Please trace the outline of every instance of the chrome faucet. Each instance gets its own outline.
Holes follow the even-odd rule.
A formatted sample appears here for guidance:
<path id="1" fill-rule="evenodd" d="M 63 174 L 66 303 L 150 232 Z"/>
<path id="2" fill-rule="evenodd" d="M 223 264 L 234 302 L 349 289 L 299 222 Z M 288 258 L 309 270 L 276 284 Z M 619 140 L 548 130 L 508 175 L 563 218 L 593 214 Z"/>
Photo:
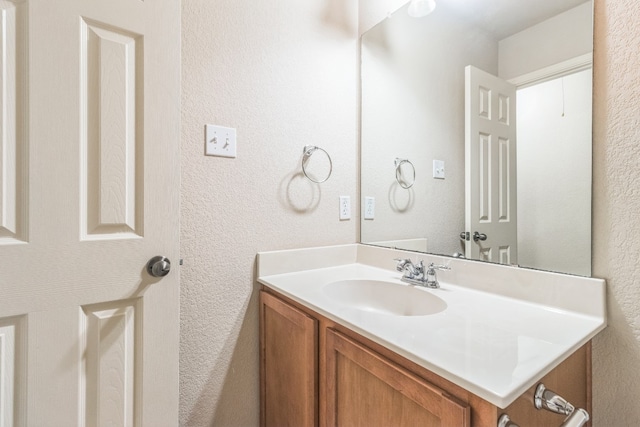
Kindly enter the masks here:
<path id="1" fill-rule="evenodd" d="M 424 281 L 424 265 L 422 260 L 416 265 L 409 259 L 394 259 L 397 263 L 396 270 L 404 273 L 401 280 L 408 283 L 417 284 L 422 284 Z"/>
<path id="2" fill-rule="evenodd" d="M 451 268 L 447 266 L 443 265 L 435 265 L 434 263 L 430 263 L 427 270 L 426 275 L 426 286 L 432 288 L 439 288 L 440 286 L 437 277 L 436 270 L 450 270 Z"/>
<path id="3" fill-rule="evenodd" d="M 425 274 L 425 267 L 422 260 L 416 265 L 409 259 L 394 259 L 397 263 L 396 268 L 399 271 L 404 273 L 401 279 L 402 281 L 410 284 L 432 288 L 440 288 L 439 283 L 437 279 L 436 270 L 450 270 L 449 267 L 442 265 L 435 265 L 434 263 L 430 263 Z"/>

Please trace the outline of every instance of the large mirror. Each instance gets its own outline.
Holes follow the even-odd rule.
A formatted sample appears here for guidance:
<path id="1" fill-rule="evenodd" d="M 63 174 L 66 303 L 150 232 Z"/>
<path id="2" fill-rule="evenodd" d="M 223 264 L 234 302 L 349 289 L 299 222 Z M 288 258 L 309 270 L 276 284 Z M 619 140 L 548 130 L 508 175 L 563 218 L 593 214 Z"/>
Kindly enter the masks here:
<path id="1" fill-rule="evenodd" d="M 592 1 L 579 0 L 436 0 L 436 9 L 425 17 L 409 17 L 407 4 L 361 36 L 362 99 L 361 114 L 361 239 L 364 243 L 509 264 L 587 276 L 591 275 L 591 237 Z"/>

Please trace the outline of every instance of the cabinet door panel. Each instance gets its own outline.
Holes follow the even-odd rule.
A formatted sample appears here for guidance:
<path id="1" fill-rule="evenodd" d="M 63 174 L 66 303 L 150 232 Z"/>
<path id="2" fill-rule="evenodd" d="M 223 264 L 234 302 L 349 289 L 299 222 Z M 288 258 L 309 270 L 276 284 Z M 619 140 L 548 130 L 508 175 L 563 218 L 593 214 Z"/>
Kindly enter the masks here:
<path id="1" fill-rule="evenodd" d="M 263 291 L 260 294 L 261 305 L 260 316 L 261 362 L 261 426 L 281 426 L 304 427 L 317 425 L 318 416 L 317 381 L 317 320 Z"/>
<path id="2" fill-rule="evenodd" d="M 416 426 L 450 427 L 459 426 L 464 427 L 470 425 L 470 410 L 468 406 L 455 400 L 436 387 L 406 370 L 338 332 L 327 329 L 326 344 L 326 422 L 328 426 Z"/>

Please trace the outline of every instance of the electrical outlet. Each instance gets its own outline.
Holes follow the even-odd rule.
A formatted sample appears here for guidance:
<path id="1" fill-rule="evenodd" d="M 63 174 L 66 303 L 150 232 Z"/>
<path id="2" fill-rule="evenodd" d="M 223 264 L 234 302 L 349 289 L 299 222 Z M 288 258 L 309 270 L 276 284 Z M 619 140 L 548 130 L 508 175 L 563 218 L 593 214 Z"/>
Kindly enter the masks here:
<path id="1" fill-rule="evenodd" d="M 339 216 L 340 220 L 348 220 L 351 218 L 350 197 L 348 196 L 340 196 L 339 199 Z"/>
<path id="2" fill-rule="evenodd" d="M 367 220 L 373 220 L 375 215 L 375 198 L 373 197 L 365 197 L 364 210 L 364 219 Z"/>
<path id="3" fill-rule="evenodd" d="M 236 129 L 207 124 L 205 127 L 205 154 L 211 156 L 236 158 Z"/>

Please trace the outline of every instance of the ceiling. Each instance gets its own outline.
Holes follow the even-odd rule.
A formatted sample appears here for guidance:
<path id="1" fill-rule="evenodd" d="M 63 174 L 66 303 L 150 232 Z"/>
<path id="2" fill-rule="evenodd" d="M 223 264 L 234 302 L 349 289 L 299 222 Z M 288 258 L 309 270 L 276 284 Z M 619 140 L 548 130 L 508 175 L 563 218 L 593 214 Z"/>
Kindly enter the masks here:
<path id="1" fill-rule="evenodd" d="M 495 35 L 496 39 L 500 40 L 541 22 L 554 16 L 591 0 L 469 0 L 436 0 L 438 9 L 440 7 L 455 10 L 457 14 L 462 16 Z"/>

